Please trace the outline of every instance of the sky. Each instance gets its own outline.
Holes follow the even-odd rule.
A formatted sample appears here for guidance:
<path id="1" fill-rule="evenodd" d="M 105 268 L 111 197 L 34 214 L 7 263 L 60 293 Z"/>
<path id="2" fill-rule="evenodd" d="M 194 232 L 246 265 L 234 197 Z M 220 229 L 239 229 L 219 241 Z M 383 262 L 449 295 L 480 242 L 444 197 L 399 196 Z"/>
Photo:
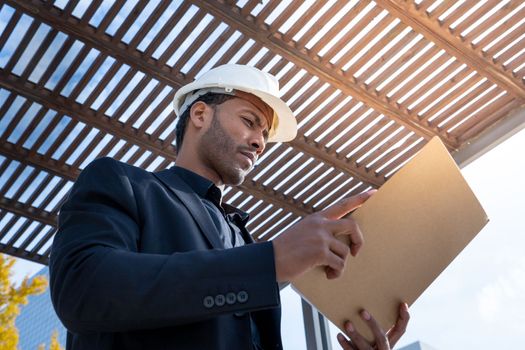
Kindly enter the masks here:
<path id="1" fill-rule="evenodd" d="M 487 225 L 410 308 L 411 318 L 407 332 L 398 344 L 398 348 L 416 341 L 421 341 L 439 350 L 453 350 L 476 349 L 480 350 L 513 348 L 522 341 L 522 335 L 525 328 L 525 255 L 523 251 L 525 244 L 525 225 L 523 221 L 525 210 L 525 186 L 521 177 L 525 172 L 525 158 L 522 154 L 525 149 L 525 129 L 462 169 L 463 174 L 489 216 L 490 221 Z M 300 299 L 293 291 L 288 288 L 281 293 L 283 312 L 283 334 L 285 349 L 305 349 Z M 23 260 L 17 259 L 13 281 L 19 281 L 26 275 L 31 275 L 43 266 Z M 334 350 L 339 348 L 335 339 L 336 331 L 334 326 L 330 331 Z"/>

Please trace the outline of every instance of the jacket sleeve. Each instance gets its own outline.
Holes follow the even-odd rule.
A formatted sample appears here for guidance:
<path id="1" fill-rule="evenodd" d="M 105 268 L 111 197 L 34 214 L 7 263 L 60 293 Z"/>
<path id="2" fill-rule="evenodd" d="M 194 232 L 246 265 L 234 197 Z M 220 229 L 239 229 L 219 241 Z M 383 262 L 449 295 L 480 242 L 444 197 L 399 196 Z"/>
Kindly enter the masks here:
<path id="1" fill-rule="evenodd" d="M 52 301 L 59 318 L 71 332 L 106 332 L 156 328 L 200 321 L 222 314 L 271 308 L 279 305 L 279 288 L 276 282 L 272 242 L 258 243 L 225 250 L 201 250 L 168 255 L 139 253 L 140 221 L 132 185 L 124 167 L 119 163 L 107 157 L 92 163 L 82 172 L 61 209 L 58 228 L 52 248 L 50 260 L 50 285 Z M 216 297 L 221 295 L 227 297 L 227 303 L 220 299 L 215 303 Z"/>

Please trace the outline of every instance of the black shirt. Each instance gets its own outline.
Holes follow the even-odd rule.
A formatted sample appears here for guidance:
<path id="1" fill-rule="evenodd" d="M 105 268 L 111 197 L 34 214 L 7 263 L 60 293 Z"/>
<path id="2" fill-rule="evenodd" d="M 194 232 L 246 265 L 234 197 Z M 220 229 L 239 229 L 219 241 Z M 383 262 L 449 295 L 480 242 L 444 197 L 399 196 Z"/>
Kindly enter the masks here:
<path id="1" fill-rule="evenodd" d="M 245 227 L 249 218 L 248 214 L 223 202 L 222 204 L 222 192 L 213 182 L 191 171 L 181 167 L 175 166 L 171 169 L 185 181 L 188 186 L 194 190 L 201 200 L 203 205 L 207 210 L 215 225 L 221 241 L 223 242 L 224 248 L 229 248 L 241 246 L 246 243 L 242 233 L 248 234 Z"/>

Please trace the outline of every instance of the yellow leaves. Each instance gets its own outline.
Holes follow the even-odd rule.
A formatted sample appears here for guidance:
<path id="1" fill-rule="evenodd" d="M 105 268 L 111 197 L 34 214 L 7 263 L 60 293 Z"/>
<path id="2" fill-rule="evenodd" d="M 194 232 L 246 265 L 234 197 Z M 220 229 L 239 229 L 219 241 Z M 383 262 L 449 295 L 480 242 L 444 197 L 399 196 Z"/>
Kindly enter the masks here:
<path id="1" fill-rule="evenodd" d="M 49 350 L 64 350 L 64 349 L 60 344 L 58 340 L 58 332 L 59 331 L 55 330 L 52 335 Z M 46 350 L 45 345 L 46 344 L 41 344 L 38 346 L 38 350 Z"/>
<path id="2" fill-rule="evenodd" d="M 63 349 L 58 341 L 58 331 L 55 330 L 53 333 L 51 341 L 50 348 L 49 350 L 63 350 Z"/>
<path id="3" fill-rule="evenodd" d="M 15 320 L 20 312 L 20 305 L 26 305 L 28 301 L 27 298 L 32 295 L 41 294 L 46 290 L 48 282 L 44 276 L 37 276 L 31 281 L 26 277 L 21 284 L 17 287 L 9 281 L 12 274 L 12 268 L 16 260 L 0 253 L 0 349 L 5 350 L 16 350 L 18 345 L 18 331 L 15 325 Z"/>

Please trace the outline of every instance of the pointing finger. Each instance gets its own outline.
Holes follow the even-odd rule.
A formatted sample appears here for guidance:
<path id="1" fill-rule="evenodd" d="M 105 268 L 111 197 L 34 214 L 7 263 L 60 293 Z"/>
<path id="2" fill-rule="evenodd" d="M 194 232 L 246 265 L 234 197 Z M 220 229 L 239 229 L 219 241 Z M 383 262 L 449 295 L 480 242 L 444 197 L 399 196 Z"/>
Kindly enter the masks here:
<path id="1" fill-rule="evenodd" d="M 360 206 L 378 190 L 373 189 L 351 197 L 346 198 L 336 203 L 320 212 L 320 215 L 328 219 L 333 219 L 331 220 L 339 219 L 354 210 Z"/>

